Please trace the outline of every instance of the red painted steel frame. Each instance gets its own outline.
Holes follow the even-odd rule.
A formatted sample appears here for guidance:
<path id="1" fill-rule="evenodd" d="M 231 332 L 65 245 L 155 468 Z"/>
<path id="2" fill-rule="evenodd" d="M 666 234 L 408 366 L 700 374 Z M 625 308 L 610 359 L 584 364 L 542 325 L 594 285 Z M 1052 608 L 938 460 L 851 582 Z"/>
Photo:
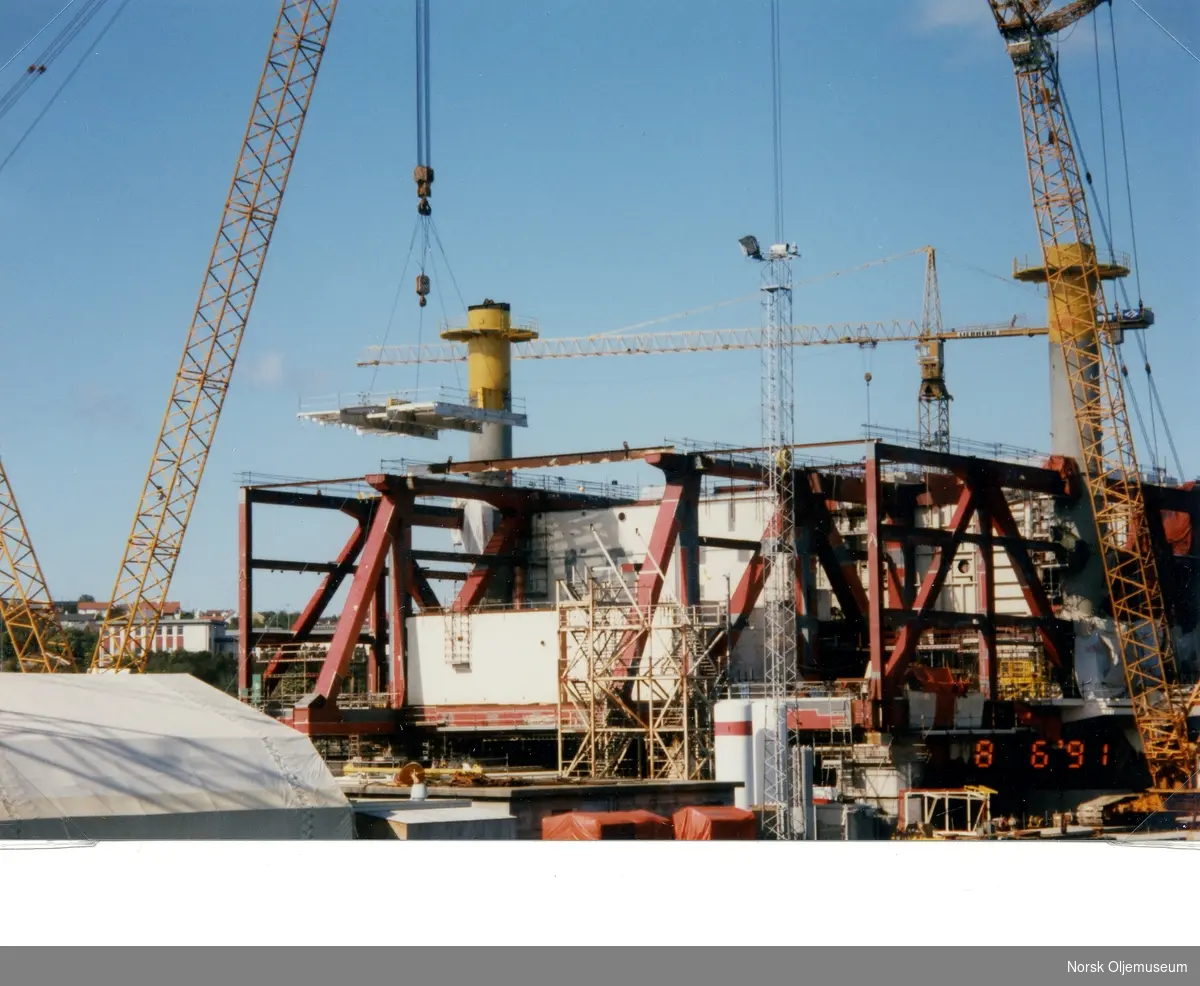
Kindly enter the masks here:
<path id="1" fill-rule="evenodd" d="M 369 528 L 360 563 L 357 568 L 344 606 L 315 686 L 315 693 L 327 707 L 334 704 L 349 666 L 369 609 L 373 605 L 395 531 L 400 521 L 401 509 L 394 498 L 384 497 L 380 501 Z"/>

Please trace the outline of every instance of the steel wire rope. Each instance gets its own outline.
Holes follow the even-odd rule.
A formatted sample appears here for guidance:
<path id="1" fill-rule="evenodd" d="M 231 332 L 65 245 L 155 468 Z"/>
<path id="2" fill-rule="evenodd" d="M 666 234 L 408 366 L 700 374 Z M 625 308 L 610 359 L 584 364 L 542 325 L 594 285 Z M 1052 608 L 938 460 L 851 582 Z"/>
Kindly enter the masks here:
<path id="1" fill-rule="evenodd" d="M 10 56 L 0 67 L 0 72 L 3 72 L 8 66 L 55 22 L 63 13 L 77 2 L 77 0 L 69 0 L 57 13 L 52 16 L 50 20 Z"/>
<path id="2" fill-rule="evenodd" d="M 1087 188 L 1095 190 L 1079 131 L 1075 123 L 1066 90 L 1058 71 L 1057 55 L 1053 60 L 1050 71 L 1061 101 L 1070 135 L 1082 166 Z M 1155 448 L 1135 391 L 1130 380 L 1130 386 L 1126 388 L 1129 401 L 1133 408 L 1135 418 L 1152 455 L 1155 453 Z M 1114 254 L 1112 237 L 1100 203 L 1096 203 L 1096 214 L 1110 254 Z M 1119 371 L 1125 380 L 1129 380 L 1128 373 L 1123 358 L 1118 354 L 1120 360 Z M 1107 307 L 1102 282 L 1098 287 L 1102 299 Z M 1122 289 L 1118 281 L 1118 290 Z"/>
<path id="3" fill-rule="evenodd" d="M 85 0 L 85 6 L 78 10 L 22 75 L 0 97 L 0 118 L 7 114 L 19 100 L 46 71 L 103 7 L 107 0 Z"/>
<path id="4" fill-rule="evenodd" d="M 398 305 L 403 288 L 404 280 L 412 255 L 415 246 L 418 229 L 418 224 L 414 224 L 408 250 L 397 285 L 388 321 L 386 325 L 381 347 L 386 346 L 393 324 Z M 381 364 L 377 362 L 372 375 L 370 389 L 373 391 Z"/>
<path id="5" fill-rule="evenodd" d="M 1165 34 L 1190 56 L 1200 63 L 1200 57 L 1190 49 L 1177 37 L 1146 10 L 1138 0 L 1131 0 L 1135 6 Z M 1111 16 L 1111 4 L 1110 6 L 1110 18 Z"/>
<path id="6" fill-rule="evenodd" d="M 59 97 L 82 67 L 92 50 L 107 34 L 131 0 L 122 0 L 113 15 L 81 55 L 79 59 L 38 115 L 29 125 L 9 153 L 0 163 L 1 174 L 35 129 L 44 118 Z"/>

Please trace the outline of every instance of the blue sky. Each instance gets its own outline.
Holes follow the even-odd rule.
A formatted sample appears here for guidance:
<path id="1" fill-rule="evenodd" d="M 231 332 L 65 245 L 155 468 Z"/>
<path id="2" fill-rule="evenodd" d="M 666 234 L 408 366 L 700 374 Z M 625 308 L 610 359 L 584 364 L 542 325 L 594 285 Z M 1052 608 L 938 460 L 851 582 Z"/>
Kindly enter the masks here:
<path id="1" fill-rule="evenodd" d="M 755 292 L 758 273 L 740 257 L 735 239 L 748 231 L 768 238 L 771 226 L 769 20 L 765 2 L 543 0 L 539 4 L 433 0 L 433 214 L 465 300 L 504 299 L 556 337 L 606 331 Z M 204 269 L 277 7 L 275 0 L 134 0 L 0 177 L 0 447 L 56 597 L 109 594 Z M 938 248 L 945 324 L 1044 317 L 1039 293 L 1005 281 L 1014 257 L 1037 250 L 1012 72 L 983 0 L 822 4 L 785 0 L 783 58 L 787 237 L 800 245 L 797 282 L 931 243 Z M 194 607 L 235 602 L 238 472 L 327 477 L 375 472 L 382 457 L 463 455 L 465 440 L 370 439 L 297 421 L 299 400 L 369 387 L 373 372 L 353 366 L 365 346 L 382 341 L 415 220 L 412 4 L 357 0 L 342 3 L 223 418 L 171 595 Z M 1126 0 L 1115 0 L 1116 21 L 1143 292 L 1159 316 L 1148 347 L 1186 473 L 1200 474 L 1200 429 L 1193 403 L 1196 369 L 1200 68 Z M 526 401 L 531 425 L 516 437 L 519 453 L 657 443 L 667 436 L 752 444 L 759 438 L 759 356 L 746 353 L 518 363 L 514 392 Z M 1010 340 L 948 346 L 953 432 L 964 437 L 1046 449 L 1048 406 L 1045 341 Z M 871 371 L 874 420 L 914 428 L 916 371 L 912 348 L 899 344 L 865 353 L 851 347 L 801 350 L 796 361 L 798 439 L 853 438 L 866 417 L 865 370 Z M 796 322 L 920 317 L 923 261 L 914 258 L 796 288 Z M 1103 169 L 1091 22 L 1064 41 L 1063 74 L 1094 175 Z M 1129 249 L 1106 10 L 1099 11 L 1117 247 Z M 340 536 L 315 520 L 283 516 L 262 549 L 320 558 Z M 0 12 L 0 63 L 60 8 L 63 0 L 10 0 Z M 83 50 L 80 41 L 0 124 L 1 160 Z M 1143 5 L 1193 48 L 1200 44 L 1200 12 L 1187 0 L 1143 0 Z M 756 302 L 658 326 L 664 329 L 757 325 Z M 409 269 L 389 343 L 417 342 L 419 324 Z M 430 342 L 436 316 L 461 310 L 443 271 L 421 335 Z M 260 606 L 299 605 L 306 594 L 297 584 L 263 588 Z M 376 390 L 412 388 L 412 367 L 380 370 Z M 457 383 L 452 368 L 424 367 L 421 385 Z M 1148 404 L 1135 350 L 1129 353 L 1143 407 Z M 0 77 L 0 92 L 21 73 L 22 57 Z"/>

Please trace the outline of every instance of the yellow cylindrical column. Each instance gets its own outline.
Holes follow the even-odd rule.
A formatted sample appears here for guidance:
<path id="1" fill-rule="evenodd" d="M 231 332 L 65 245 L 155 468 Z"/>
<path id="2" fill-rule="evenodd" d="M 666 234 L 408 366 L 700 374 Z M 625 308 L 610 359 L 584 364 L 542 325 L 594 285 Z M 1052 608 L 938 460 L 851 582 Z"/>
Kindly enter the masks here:
<path id="1" fill-rule="evenodd" d="M 537 338 L 537 331 L 527 327 L 513 327 L 510 306 L 506 303 L 485 299 L 483 303 L 468 307 L 466 327 L 447 328 L 442 334 L 442 339 L 465 343 L 468 351 L 468 400 L 472 405 L 486 410 L 503 411 L 512 410 L 511 383 L 512 344 Z M 473 460 L 507 458 L 511 456 L 511 427 L 506 424 L 489 424 L 482 425 L 481 433 L 471 436 L 469 454 Z"/>
<path id="2" fill-rule="evenodd" d="M 1093 319 L 1091 310 L 1094 306 L 1095 285 L 1089 285 L 1084 272 L 1093 268 L 1095 261 L 1095 249 L 1090 244 L 1070 243 L 1047 249 L 1047 267 L 1061 271 L 1061 276 L 1050 280 L 1048 294 L 1049 338 L 1054 344 L 1061 344 L 1064 333 L 1075 334 L 1073 323 L 1083 320 L 1090 324 Z M 1088 349 L 1094 340 L 1080 338 L 1079 343 Z"/>

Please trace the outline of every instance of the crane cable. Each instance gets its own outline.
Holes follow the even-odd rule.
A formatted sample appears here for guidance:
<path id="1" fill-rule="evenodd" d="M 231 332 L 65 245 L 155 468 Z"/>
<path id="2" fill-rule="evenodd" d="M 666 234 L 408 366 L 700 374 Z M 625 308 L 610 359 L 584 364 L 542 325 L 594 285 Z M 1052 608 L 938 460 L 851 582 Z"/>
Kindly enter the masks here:
<path id="1" fill-rule="evenodd" d="M 104 38 L 128 5 L 131 0 L 122 0 L 112 17 L 108 20 L 96 37 L 82 53 L 76 63 L 55 91 L 51 98 L 28 126 L 16 143 L 0 163 L 0 173 L 4 170 L 47 114 L 58 98 L 82 68 L 87 58 L 95 46 Z"/>
<path id="2" fill-rule="evenodd" d="M 1056 55 L 1051 68 L 1054 82 L 1059 92 L 1069 129 L 1080 158 L 1088 188 L 1095 192 L 1095 187 L 1080 137 L 1058 68 L 1058 59 Z M 1129 397 L 1141 432 L 1152 453 L 1156 453 L 1156 446 L 1143 416 L 1134 390 L 1130 386 Z M 1113 242 L 1111 233 L 1102 208 L 1097 204 L 1097 214 L 1109 253 L 1113 255 Z M 1182 476 L 1182 467 L 1167 423 L 1164 417 L 1164 425 L 1177 468 Z M 1150 366 L 1146 353 L 1146 345 L 1140 331 L 1134 332 L 1149 375 Z M 1131 307 L 1124 286 L 1118 282 L 1118 287 L 1127 307 Z M 1126 155 L 1125 162 L 1127 191 L 1131 193 L 1131 187 L 1128 176 L 1128 160 Z M 1128 380 L 1127 368 L 1122 360 L 1119 369 L 1124 379 Z M 1136 253 L 1136 238 L 1134 238 L 1135 254 L 1133 264 L 1135 272 L 1137 268 Z M 1130 218 L 1132 224 L 1133 214 L 1130 193 Z M 1151 391 L 1156 390 L 1151 379 Z M 1122 137 L 1124 130 L 1122 123 Z M 1157 457 L 1155 467 L 1157 471 Z"/>
<path id="3" fill-rule="evenodd" d="M 1133 4 L 1165 34 L 1181 48 L 1191 57 L 1197 61 L 1200 61 L 1200 56 L 1198 56 L 1185 44 L 1146 10 L 1138 0 L 1132 0 Z"/>
<path id="4" fill-rule="evenodd" d="M 55 14 L 51 17 L 49 21 L 30 38 L 11 56 L 0 66 L 0 72 L 2 72 L 24 51 L 39 37 L 68 9 L 77 1 L 75 0 L 70 0 Z"/>
<path id="5" fill-rule="evenodd" d="M 78 36 L 92 19 L 103 7 L 108 0 L 85 0 L 84 4 L 52 39 L 47 46 L 22 74 L 0 97 L 0 119 L 7 114 L 62 53 Z"/>
<path id="6" fill-rule="evenodd" d="M 1110 4 L 1109 10 L 1110 28 L 1120 127 L 1130 221 L 1135 270 L 1137 276 L 1139 307 L 1142 303 L 1140 268 L 1137 259 L 1136 232 L 1134 224 L 1127 146 L 1115 29 L 1114 15 Z M 1183 468 L 1170 426 L 1152 370 L 1148 355 L 1148 348 L 1142 333 L 1137 333 L 1137 341 L 1142 358 L 1153 405 L 1157 406 L 1158 416 L 1162 421 L 1164 431 L 1176 468 L 1178 478 L 1183 479 Z M 1124 300 L 1128 300 L 1122 285 L 1121 290 Z"/>
<path id="7" fill-rule="evenodd" d="M 595 333 L 586 337 L 590 339 L 630 333 L 652 326 L 729 306 L 760 300 L 762 293 L 761 289 L 752 293 L 688 309 L 599 333 Z M 857 272 L 925 252 L 924 246 L 886 257 L 865 262 L 857 266 L 828 272 L 794 282 L 794 286 L 810 285 L 844 275 Z"/>

